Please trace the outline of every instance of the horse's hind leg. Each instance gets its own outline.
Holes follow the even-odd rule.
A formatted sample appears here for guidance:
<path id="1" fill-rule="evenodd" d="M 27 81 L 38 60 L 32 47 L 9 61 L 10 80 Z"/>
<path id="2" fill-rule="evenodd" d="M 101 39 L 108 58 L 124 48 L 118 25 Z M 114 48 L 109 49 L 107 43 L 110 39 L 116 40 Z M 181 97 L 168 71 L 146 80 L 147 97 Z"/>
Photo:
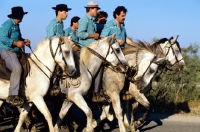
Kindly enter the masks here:
<path id="1" fill-rule="evenodd" d="M 19 108 L 19 110 L 20 114 L 18 123 L 14 131 L 15 132 L 20 132 L 21 127 L 24 122 L 25 118 L 26 118 L 28 113 L 30 110 L 32 106 L 32 103 L 25 103 L 22 108 Z"/>
<path id="2" fill-rule="evenodd" d="M 69 109 L 72 105 L 73 103 L 69 101 L 65 100 L 62 105 L 61 109 L 59 113 L 59 116 L 56 123 L 54 127 L 55 132 L 58 132 L 59 130 L 60 125 L 63 119 L 66 115 Z"/>
<path id="3" fill-rule="evenodd" d="M 52 132 L 54 132 L 53 126 L 52 117 L 49 111 L 49 110 L 46 105 L 44 101 L 43 97 L 39 96 L 33 99 L 33 103 L 35 104 L 38 109 L 43 115 L 47 121 L 49 127 L 49 131 Z"/>
<path id="4" fill-rule="evenodd" d="M 90 109 L 82 96 L 83 95 L 77 94 L 75 94 L 74 97 L 73 102 L 86 114 L 87 118 L 87 125 L 85 129 L 82 131 L 87 132 L 93 132 L 93 130 L 97 125 L 96 120 L 94 123 L 92 120 L 93 117 L 91 109 Z"/>

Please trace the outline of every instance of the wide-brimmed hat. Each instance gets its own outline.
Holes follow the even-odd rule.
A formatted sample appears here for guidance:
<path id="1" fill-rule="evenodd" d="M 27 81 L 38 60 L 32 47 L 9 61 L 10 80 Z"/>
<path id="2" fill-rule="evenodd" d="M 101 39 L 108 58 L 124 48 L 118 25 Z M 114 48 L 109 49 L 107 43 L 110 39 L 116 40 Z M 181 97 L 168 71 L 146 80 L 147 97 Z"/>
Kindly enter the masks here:
<path id="1" fill-rule="evenodd" d="M 9 14 L 8 17 L 11 18 L 22 18 L 23 16 L 24 15 L 28 13 L 29 12 L 24 12 L 23 9 L 23 7 L 19 6 L 15 6 L 17 7 L 13 7 L 11 8 L 12 14 Z"/>
<path id="2" fill-rule="evenodd" d="M 69 7 L 65 4 L 59 4 L 57 5 L 55 6 L 57 7 L 52 7 L 52 9 L 57 10 L 62 10 L 67 11 L 71 10 L 71 8 L 67 8 Z"/>
<path id="3" fill-rule="evenodd" d="M 88 8 L 92 8 L 90 7 L 95 8 L 101 9 L 100 8 L 98 5 L 98 2 L 94 1 L 90 1 L 86 4 L 88 5 L 83 7 Z"/>

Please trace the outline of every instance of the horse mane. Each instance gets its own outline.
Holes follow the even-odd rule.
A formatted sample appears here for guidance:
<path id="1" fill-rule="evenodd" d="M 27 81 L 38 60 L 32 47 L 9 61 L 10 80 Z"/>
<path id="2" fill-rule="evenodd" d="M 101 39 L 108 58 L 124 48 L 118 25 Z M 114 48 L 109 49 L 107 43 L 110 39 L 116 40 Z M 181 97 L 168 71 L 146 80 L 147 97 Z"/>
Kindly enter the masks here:
<path id="1" fill-rule="evenodd" d="M 140 49 L 143 50 L 147 51 L 156 55 L 160 54 L 160 49 L 156 47 L 161 43 L 163 43 L 167 41 L 169 39 L 165 38 L 160 39 L 158 42 L 154 42 L 153 44 L 151 44 L 145 41 L 137 40 L 137 42 L 135 42 L 139 48 Z M 138 48 L 132 47 L 132 46 L 128 48 L 124 48 L 123 51 L 123 52 L 126 56 L 126 54 L 130 54 L 137 51 L 138 49 Z"/>
<path id="2" fill-rule="evenodd" d="M 46 44 L 48 43 L 49 44 L 48 42 L 51 40 L 48 38 L 47 38 L 43 40 L 38 43 L 34 51 L 33 50 L 34 53 L 38 51 L 40 48 L 41 50 L 41 46 L 42 47 Z"/>

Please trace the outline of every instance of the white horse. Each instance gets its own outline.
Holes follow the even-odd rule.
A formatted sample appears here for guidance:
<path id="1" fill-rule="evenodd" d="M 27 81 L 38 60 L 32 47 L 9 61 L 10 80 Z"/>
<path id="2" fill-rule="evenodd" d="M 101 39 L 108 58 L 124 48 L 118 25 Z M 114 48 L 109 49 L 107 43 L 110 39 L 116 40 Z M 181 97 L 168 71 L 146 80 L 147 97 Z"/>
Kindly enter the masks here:
<path id="1" fill-rule="evenodd" d="M 81 74 L 81 85 L 76 88 L 71 85 L 72 86 L 68 88 L 68 100 L 64 101 L 61 109 L 59 115 L 59 117 L 54 127 L 55 131 L 59 131 L 59 127 L 61 123 L 62 120 L 73 103 L 74 102 L 85 114 L 87 118 L 87 122 L 86 127 L 83 131 L 88 132 L 92 132 L 96 126 L 96 121 L 93 121 L 93 117 L 92 112 L 85 101 L 82 95 L 86 95 L 91 86 L 92 80 L 92 79 L 95 75 L 99 69 L 103 62 L 105 62 L 112 65 L 113 67 L 117 67 L 118 65 L 118 69 L 122 72 L 125 72 L 127 65 L 128 65 L 123 54 L 119 45 L 116 41 L 115 37 L 115 33 L 114 35 L 101 39 L 90 44 L 86 47 L 81 49 L 79 65 L 80 73 L 79 78 Z M 76 76 L 73 78 L 77 78 Z"/>
<path id="2" fill-rule="evenodd" d="M 150 105 L 149 101 L 147 99 L 144 95 L 144 93 L 151 89 L 151 85 L 150 81 L 149 81 L 147 86 L 140 89 L 134 83 L 130 83 L 129 90 L 130 93 L 133 97 L 135 101 L 132 105 L 132 109 L 128 108 L 128 102 L 127 105 L 125 109 L 124 121 L 124 125 L 125 124 L 130 127 L 133 132 L 137 130 L 140 125 L 143 124 L 150 113 L 151 108 Z M 165 56 L 165 60 L 171 64 L 173 66 L 177 66 L 174 68 L 177 68 L 179 70 L 183 70 L 185 67 L 185 63 L 183 57 L 181 53 L 181 49 L 179 43 L 177 42 L 178 36 L 177 36 L 174 38 L 172 37 L 169 39 L 164 38 L 155 43 L 152 44 L 153 47 L 156 47 L 160 49 L 161 51 Z M 140 118 L 136 121 L 134 123 L 134 118 L 137 110 L 138 104 L 139 103 L 147 109 L 146 113 Z M 132 110 L 133 114 L 132 112 L 131 120 L 128 119 L 128 113 L 129 115 L 131 111 L 129 110 Z"/>
<path id="3" fill-rule="evenodd" d="M 158 67 L 158 63 L 161 63 L 165 59 L 163 55 L 164 54 L 158 54 L 156 50 L 147 45 L 143 44 L 139 44 L 138 43 L 139 49 L 134 47 L 129 47 L 125 49 L 124 50 L 125 57 L 130 67 L 132 67 L 132 71 L 135 76 L 131 77 L 130 80 L 133 81 L 139 82 L 137 87 L 142 87 L 146 85 L 147 85 L 147 83 L 152 77 L 155 74 Z M 108 96 L 109 96 L 117 119 L 118 119 L 118 123 L 120 131 L 121 132 L 126 132 L 125 127 L 123 123 L 123 119 L 121 106 L 120 101 L 120 93 L 122 90 L 124 86 L 125 80 L 126 78 L 124 74 L 113 70 L 112 68 L 107 68 L 103 75 L 103 89 Z M 108 112 L 110 105 L 106 106 L 102 106 L 102 115 L 100 116 L 100 120 L 102 120 L 106 118 L 106 116 L 109 120 L 113 120 L 113 116 L 108 114 L 110 112 Z M 128 73 L 126 74 L 130 74 L 132 73 Z"/>
<path id="4" fill-rule="evenodd" d="M 143 105 L 148 106 L 147 115 L 145 112 L 144 116 L 141 121 L 145 121 L 146 118 L 149 112 L 149 108 L 150 106 L 148 101 L 140 90 L 145 91 L 147 90 L 145 89 L 149 84 L 151 80 L 158 68 L 158 65 L 156 65 L 152 63 L 152 65 L 147 66 L 149 65 L 143 66 L 138 68 L 137 73 L 134 77 L 134 79 L 140 81 L 137 81 L 137 85 L 134 83 L 130 82 L 130 85 L 128 90 L 128 94 L 132 95 L 135 99 Z M 185 64 L 182 56 L 180 51 L 180 47 L 177 41 L 176 42 L 177 38 L 178 37 L 169 39 L 163 39 L 156 43 L 151 46 L 149 44 L 139 41 L 139 45 L 143 44 L 156 50 L 155 51 L 156 55 L 161 54 L 165 54 L 164 59 L 172 64 L 178 63 L 178 64 L 181 70 Z M 119 73 L 112 73 L 108 71 L 106 75 L 106 72 L 104 73 L 103 86 L 107 91 L 107 93 L 109 93 L 108 91 L 112 91 L 112 89 L 117 89 L 117 87 L 119 91 L 121 91 L 125 83 L 121 83 L 121 85 L 116 85 L 119 84 L 119 80 L 125 80 L 125 78 L 121 73 L 121 78 Z M 109 111 L 109 106 L 105 107 L 104 106 L 104 111 L 102 112 L 101 119 L 104 119 L 106 116 L 109 120 L 113 120 L 113 116 L 109 114 L 108 109 Z M 136 62 L 134 61 L 135 56 L 131 55 L 125 56 L 129 64 L 129 66 L 134 66 Z M 129 111 L 125 111 L 129 108 L 124 108 L 125 113 L 124 117 L 124 125 L 129 126 L 130 122 L 128 118 Z M 116 116 L 118 119 L 118 124 L 123 118 L 121 115 L 121 110 L 119 105 L 117 109 L 113 106 L 114 110 L 116 109 L 118 111 L 120 111 Z M 142 59 L 147 59 L 151 56 L 143 56 L 141 57 L 146 57 Z M 115 98 L 113 92 L 108 96 L 112 96 L 114 98 Z M 110 85 L 111 82 L 116 82 L 115 85 Z M 117 98 L 120 96 L 116 94 Z M 117 116 L 120 116 L 120 120 L 119 122 L 119 117 Z M 121 123 L 121 126 L 123 126 L 123 123 Z M 111 101 L 114 102 L 118 102 L 116 101 Z M 117 75 L 118 79 L 116 77 Z M 135 106 L 135 104 L 132 105 Z M 144 73 L 145 70 L 145 75 Z M 132 86 L 134 85 L 135 87 Z M 116 111 L 115 112 L 116 115 Z"/>
<path id="5" fill-rule="evenodd" d="M 73 75 L 76 71 L 71 44 L 66 37 L 55 37 L 51 40 L 47 39 L 39 43 L 36 49 L 32 52 L 28 58 L 28 61 L 30 65 L 30 71 L 28 75 L 25 80 L 26 84 L 25 87 L 21 87 L 20 90 L 20 95 L 24 96 L 26 99 L 26 101 L 22 107 L 23 108 L 19 108 L 20 112 L 19 120 L 17 125 L 15 129 L 15 132 L 20 132 L 20 129 L 29 111 L 33 104 L 34 103 L 39 110 L 44 116 L 48 123 L 49 129 L 50 132 L 54 132 L 51 114 L 50 113 L 44 101 L 43 97 L 47 94 L 49 87 L 50 83 L 50 79 L 53 74 L 56 64 L 58 64 L 64 73 L 69 75 Z M 8 92 L 10 84 L 9 80 L 6 80 L 0 79 L 0 105 L 2 105 L 4 100 L 8 97 Z"/>

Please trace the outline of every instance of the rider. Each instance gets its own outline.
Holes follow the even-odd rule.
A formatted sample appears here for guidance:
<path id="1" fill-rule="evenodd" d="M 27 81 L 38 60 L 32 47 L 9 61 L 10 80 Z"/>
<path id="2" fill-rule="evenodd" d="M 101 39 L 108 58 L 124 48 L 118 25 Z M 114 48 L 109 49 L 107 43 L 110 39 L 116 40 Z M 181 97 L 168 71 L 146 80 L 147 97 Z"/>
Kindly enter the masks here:
<path id="1" fill-rule="evenodd" d="M 70 27 L 64 30 L 65 32 L 65 36 L 71 36 L 73 41 L 75 44 L 74 43 L 72 47 L 73 47 L 73 51 L 75 51 L 75 52 L 81 49 L 79 47 L 78 45 L 75 45 L 78 44 L 79 38 L 78 38 L 76 33 L 77 33 L 78 26 L 78 22 L 80 18 L 78 16 L 74 16 L 71 20 L 71 24 Z"/>
<path id="2" fill-rule="evenodd" d="M 79 37 L 79 42 L 81 47 L 84 47 L 93 42 L 99 39 L 99 33 L 96 33 L 96 26 L 94 20 L 94 19 L 97 15 L 98 11 L 100 8 L 98 5 L 98 2 L 94 1 L 89 1 L 87 5 L 88 6 L 85 6 L 87 14 L 82 18 L 79 20 L 79 24 L 77 32 L 77 36 Z M 99 91 L 101 84 L 101 80 L 103 73 L 103 69 L 101 65 L 100 69 L 97 74 L 94 81 L 95 86 L 94 95 L 92 100 L 100 102 L 101 100 L 105 100 L 105 97 L 100 95 Z"/>
<path id="3" fill-rule="evenodd" d="M 95 23 L 97 28 L 97 33 L 101 34 L 101 33 L 103 29 L 105 24 L 106 24 L 108 15 L 107 13 L 103 11 L 99 11 L 95 19 Z"/>
<path id="4" fill-rule="evenodd" d="M 52 7 L 52 9 L 54 9 L 56 14 L 56 18 L 53 19 L 49 24 L 46 29 L 47 34 L 47 38 L 52 38 L 56 36 L 64 36 L 65 34 L 63 29 L 64 29 L 63 19 L 64 20 L 66 19 L 68 15 L 68 11 L 72 9 L 71 8 L 67 8 L 69 7 L 65 4 L 59 4 L 57 5 L 55 6 L 57 7 Z M 60 83 L 60 87 L 53 87 L 55 88 L 51 89 L 51 92 L 54 93 L 54 96 L 58 95 L 60 92 L 60 88 L 62 90 L 61 91 L 65 91 L 65 85 L 64 83 Z M 59 67 L 57 65 L 55 69 L 59 71 Z M 64 93 L 66 92 L 62 92 Z"/>
<path id="5" fill-rule="evenodd" d="M 9 95 L 6 100 L 7 103 L 9 103 L 14 106 L 19 106 L 23 105 L 24 101 L 23 99 L 18 96 L 19 92 L 20 83 L 22 68 L 20 63 L 17 57 L 16 53 L 20 51 L 25 46 L 23 45 L 29 46 L 30 44 L 30 40 L 28 39 L 23 39 L 20 31 L 19 24 L 21 21 L 22 23 L 23 16 L 29 12 L 24 12 L 22 7 L 20 6 L 15 6 L 17 7 L 12 7 L 12 14 L 8 15 L 8 16 L 10 19 L 3 23 L 0 27 L 0 53 L 1 59 L 3 59 L 4 60 L 7 67 L 11 72 L 10 81 Z"/>
<path id="6" fill-rule="evenodd" d="M 123 6 L 118 6 L 113 13 L 113 15 L 114 19 L 110 21 L 105 24 L 100 36 L 100 37 L 104 37 L 112 35 L 115 33 L 116 33 L 116 37 L 118 42 L 119 43 L 121 48 L 124 48 L 125 47 L 125 43 L 131 45 L 135 47 L 138 47 L 137 44 L 136 44 L 127 37 L 127 35 L 124 22 L 126 17 L 127 9 Z"/>
<path id="7" fill-rule="evenodd" d="M 49 24 L 46 29 L 47 34 L 47 38 L 51 38 L 55 36 L 64 36 L 64 29 L 63 31 L 64 27 L 63 20 L 65 20 L 66 19 L 68 15 L 68 11 L 72 9 L 71 8 L 67 8 L 69 7 L 65 4 L 59 4 L 57 5 L 55 6 L 57 7 L 52 7 L 52 9 L 54 9 L 56 14 L 56 18 L 53 19 Z"/>

